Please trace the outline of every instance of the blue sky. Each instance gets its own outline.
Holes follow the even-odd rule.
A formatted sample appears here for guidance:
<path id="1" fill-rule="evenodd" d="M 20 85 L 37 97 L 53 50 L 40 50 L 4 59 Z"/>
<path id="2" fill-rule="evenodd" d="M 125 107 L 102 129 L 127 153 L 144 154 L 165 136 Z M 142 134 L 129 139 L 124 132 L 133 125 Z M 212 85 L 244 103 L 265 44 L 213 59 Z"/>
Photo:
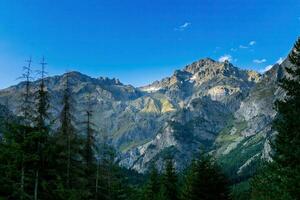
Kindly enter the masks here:
<path id="1" fill-rule="evenodd" d="M 300 0 L 152 0 L 76 0 L 0 0 L 0 88 L 4 88 L 17 82 L 16 78 L 21 74 L 21 70 L 25 60 L 32 55 L 34 68 L 38 70 L 41 57 L 45 56 L 48 63 L 47 69 L 50 75 L 61 74 L 68 70 L 76 70 L 94 77 L 105 76 L 119 78 L 123 83 L 141 86 L 170 75 L 173 71 L 201 58 L 210 57 L 216 60 L 221 59 L 230 59 L 236 66 L 247 69 L 262 70 L 267 66 L 275 63 L 286 56 L 295 40 L 300 34 Z"/>

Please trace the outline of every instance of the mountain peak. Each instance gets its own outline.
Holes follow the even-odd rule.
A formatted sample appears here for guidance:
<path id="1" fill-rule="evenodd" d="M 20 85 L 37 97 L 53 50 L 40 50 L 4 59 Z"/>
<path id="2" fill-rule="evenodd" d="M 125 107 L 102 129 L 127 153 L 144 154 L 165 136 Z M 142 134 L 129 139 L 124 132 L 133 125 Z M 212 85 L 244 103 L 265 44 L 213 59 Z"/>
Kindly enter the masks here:
<path id="1" fill-rule="evenodd" d="M 113 78 L 103 77 L 101 76 L 97 78 L 94 78 L 87 75 L 81 73 L 77 71 L 71 71 L 64 73 L 61 77 L 69 76 L 69 78 L 76 80 L 80 80 L 86 82 L 90 82 L 97 81 L 103 84 L 108 85 L 123 85 L 119 79 Z"/>
<path id="2" fill-rule="evenodd" d="M 201 72 L 205 73 L 206 72 L 214 72 L 214 74 L 217 74 L 235 68 L 232 64 L 227 61 L 223 62 L 218 62 L 210 58 L 204 58 L 206 59 L 201 59 L 198 61 L 194 62 L 191 64 L 186 66 L 183 70 L 188 72 L 194 74 Z"/>
<path id="3" fill-rule="evenodd" d="M 104 83 L 115 85 L 123 85 L 123 84 L 119 79 L 113 78 L 112 79 L 107 77 L 98 77 L 97 79 L 103 82 Z"/>
<path id="4" fill-rule="evenodd" d="M 63 74 L 63 76 L 67 76 L 66 75 L 73 77 L 74 76 L 88 76 L 86 75 L 85 75 L 77 71 L 69 71 Z"/>

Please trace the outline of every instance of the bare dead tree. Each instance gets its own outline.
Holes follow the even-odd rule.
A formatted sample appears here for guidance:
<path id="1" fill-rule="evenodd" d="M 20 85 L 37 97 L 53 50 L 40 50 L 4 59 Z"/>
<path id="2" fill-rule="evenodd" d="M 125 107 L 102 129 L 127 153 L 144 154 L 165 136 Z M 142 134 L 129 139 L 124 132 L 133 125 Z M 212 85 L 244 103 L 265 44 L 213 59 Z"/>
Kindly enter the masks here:
<path id="1" fill-rule="evenodd" d="M 32 115 L 33 111 L 32 104 L 33 104 L 32 97 L 32 90 L 31 81 L 33 80 L 31 67 L 32 61 L 31 56 L 27 61 L 26 59 L 27 65 L 23 67 L 23 73 L 19 79 L 20 79 L 24 80 L 25 84 L 25 88 L 22 94 L 22 96 L 20 108 L 20 114 L 22 118 L 22 123 L 26 126 L 31 126 L 32 124 Z M 25 156 L 24 152 L 22 152 L 21 159 L 21 170 L 20 185 L 21 199 L 25 198 L 24 197 L 25 177 Z M 26 130 L 22 131 L 23 137 L 23 143 L 26 139 Z"/>

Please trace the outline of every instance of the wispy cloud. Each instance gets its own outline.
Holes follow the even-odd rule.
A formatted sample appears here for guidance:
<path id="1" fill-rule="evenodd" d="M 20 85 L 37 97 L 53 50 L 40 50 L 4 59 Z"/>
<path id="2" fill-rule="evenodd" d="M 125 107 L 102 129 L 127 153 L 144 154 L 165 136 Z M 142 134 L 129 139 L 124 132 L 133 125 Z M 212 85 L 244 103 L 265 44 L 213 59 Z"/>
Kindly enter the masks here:
<path id="1" fill-rule="evenodd" d="M 256 41 L 252 40 L 254 41 L 250 41 L 249 44 L 250 46 L 254 46 L 256 43 Z"/>
<path id="2" fill-rule="evenodd" d="M 222 56 L 217 60 L 220 62 L 230 61 L 229 62 L 232 60 L 232 56 L 227 54 L 226 54 Z"/>
<path id="3" fill-rule="evenodd" d="M 184 23 L 178 27 L 175 28 L 176 31 L 183 31 L 187 29 L 191 26 L 191 23 L 190 22 L 186 22 Z"/>
<path id="4" fill-rule="evenodd" d="M 235 48 L 231 48 L 230 51 L 235 52 L 238 50 Z"/>
<path id="5" fill-rule="evenodd" d="M 268 60 L 264 59 L 254 59 L 253 62 L 259 64 L 264 63 Z"/>
<path id="6" fill-rule="evenodd" d="M 269 65 L 264 68 L 258 71 L 261 73 L 264 73 L 269 70 L 274 66 L 271 65 Z"/>
<path id="7" fill-rule="evenodd" d="M 247 49 L 248 47 L 249 46 L 240 45 L 239 48 L 242 49 Z"/>
<path id="8" fill-rule="evenodd" d="M 272 65 L 267 65 L 267 66 L 260 70 L 259 71 L 260 73 L 264 73 L 269 70 L 274 66 Z M 276 62 L 276 64 L 281 64 L 284 60 L 284 58 L 280 57 Z M 266 59 L 261 59 L 263 60 L 253 60 L 256 61 L 265 61 L 266 63 Z"/>
<path id="9" fill-rule="evenodd" d="M 281 56 L 276 62 L 277 64 L 281 64 L 284 60 Z"/>
<path id="10" fill-rule="evenodd" d="M 248 45 L 242 45 L 244 44 L 239 45 L 239 48 L 242 49 L 247 49 L 252 47 L 257 43 L 255 42 L 257 41 L 253 40 L 249 42 Z"/>

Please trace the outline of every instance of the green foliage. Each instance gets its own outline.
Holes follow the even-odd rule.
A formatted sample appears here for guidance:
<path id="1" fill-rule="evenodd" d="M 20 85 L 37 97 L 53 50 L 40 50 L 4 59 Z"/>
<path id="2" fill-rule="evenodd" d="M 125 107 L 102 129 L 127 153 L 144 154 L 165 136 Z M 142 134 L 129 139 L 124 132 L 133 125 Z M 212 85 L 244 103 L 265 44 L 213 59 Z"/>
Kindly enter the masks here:
<path id="1" fill-rule="evenodd" d="M 151 167 L 150 177 L 149 178 L 146 185 L 144 193 L 144 199 L 147 200 L 157 200 L 160 196 L 161 185 L 161 181 L 159 175 L 159 174 L 154 164 Z"/>
<path id="2" fill-rule="evenodd" d="M 170 158 L 166 160 L 165 169 L 165 171 L 162 178 L 162 189 L 161 198 L 164 200 L 177 200 L 179 199 L 178 186 L 178 180 L 176 172 L 173 164 L 173 160 Z"/>
<path id="3" fill-rule="evenodd" d="M 31 153 L 29 148 L 31 144 L 29 140 L 24 140 L 24 135 L 28 135 L 32 130 L 31 128 L 21 125 L 13 124 L 9 124 L 8 128 L 4 131 L 3 138 L 0 144 L 0 185 L 3 187 L 0 187 L 0 196 L 4 196 L 14 198 L 19 198 L 22 196 L 29 196 L 29 194 L 21 190 L 20 185 L 21 170 L 22 164 L 26 166 L 30 164 L 31 159 L 30 154 Z M 26 169 L 26 174 L 30 173 Z"/>
<path id="4" fill-rule="evenodd" d="M 256 169 L 259 164 L 259 157 L 255 157 L 256 154 L 257 155 L 262 151 L 264 142 L 263 140 L 261 141 L 257 139 L 261 136 L 257 135 L 256 135 L 243 139 L 233 150 L 232 150 L 227 154 L 226 155 L 222 155 L 218 160 L 218 162 L 222 167 L 224 171 L 227 175 L 229 177 L 233 180 L 240 179 L 244 179 L 250 177 L 255 173 Z M 237 173 L 241 167 L 241 163 L 246 163 L 251 157 L 254 157 L 254 158 L 245 169 L 242 170 L 239 174 Z"/>
<path id="5" fill-rule="evenodd" d="M 251 182 L 251 186 L 252 190 L 251 195 L 251 199 L 260 200 L 272 199 L 273 200 L 282 200 L 280 199 L 289 200 L 294 200 L 298 199 L 299 195 L 299 191 L 300 183 L 299 185 L 300 176 L 300 172 L 299 167 L 294 168 L 286 167 L 282 167 L 275 162 L 273 163 L 268 163 L 263 167 L 262 167 L 258 173 Z"/>
<path id="6" fill-rule="evenodd" d="M 280 82 L 280 86 L 285 90 L 286 94 L 285 99 L 276 101 L 275 106 L 278 112 L 278 116 L 274 123 L 274 128 L 278 131 L 273 146 L 274 153 L 273 158 L 274 162 L 270 163 L 267 163 L 253 179 L 251 183 L 252 191 L 251 195 L 252 199 L 259 199 L 263 200 L 268 199 L 287 199 L 285 200 L 299 199 L 300 195 L 300 169 L 299 165 L 300 161 L 300 37 L 297 42 L 296 42 L 292 51 L 289 55 L 289 59 L 292 65 L 292 66 L 286 69 L 288 76 L 284 77 Z"/>
<path id="7" fill-rule="evenodd" d="M 198 160 L 194 160 L 190 167 L 188 171 L 183 189 L 182 196 L 182 200 L 196 200 L 200 199 L 209 200 L 213 200 L 217 199 L 220 200 L 224 199 L 228 199 L 228 191 L 229 193 L 228 181 L 220 168 L 213 162 L 212 158 L 208 155 L 203 154 Z"/>
<path id="8" fill-rule="evenodd" d="M 230 198 L 234 200 L 250 200 L 251 191 L 250 188 L 250 184 L 249 180 L 248 180 L 241 182 L 231 186 Z"/>

